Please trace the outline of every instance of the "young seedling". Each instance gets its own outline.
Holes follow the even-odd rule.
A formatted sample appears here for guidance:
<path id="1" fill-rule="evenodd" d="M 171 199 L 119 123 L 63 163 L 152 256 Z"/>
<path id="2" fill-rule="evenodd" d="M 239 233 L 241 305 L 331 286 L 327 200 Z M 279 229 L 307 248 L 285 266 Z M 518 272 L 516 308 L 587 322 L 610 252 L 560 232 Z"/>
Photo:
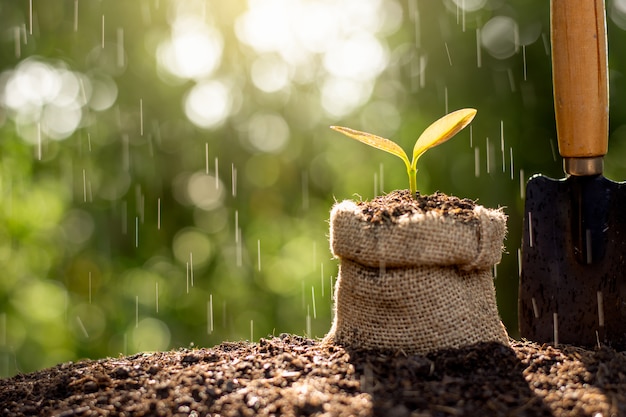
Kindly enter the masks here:
<path id="1" fill-rule="evenodd" d="M 406 166 L 409 179 L 409 186 L 411 194 L 415 196 L 417 191 L 416 180 L 417 162 L 421 155 L 429 149 L 434 147 L 448 140 L 465 127 L 472 121 L 478 110 L 468 108 L 455 111 L 444 116 L 433 123 L 420 135 L 415 144 L 413 150 L 412 160 L 410 162 L 404 150 L 397 144 L 391 140 L 368 133 L 340 126 L 331 126 L 331 128 L 361 142 L 376 148 L 390 153 L 397 156 L 402 159 Z"/>

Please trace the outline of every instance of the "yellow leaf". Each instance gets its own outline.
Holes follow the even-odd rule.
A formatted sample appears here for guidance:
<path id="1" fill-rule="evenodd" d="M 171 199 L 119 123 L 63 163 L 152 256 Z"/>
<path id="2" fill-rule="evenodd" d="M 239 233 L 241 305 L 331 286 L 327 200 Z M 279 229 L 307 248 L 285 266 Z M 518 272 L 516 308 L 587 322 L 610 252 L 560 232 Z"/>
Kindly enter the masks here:
<path id="1" fill-rule="evenodd" d="M 373 147 L 393 154 L 401 158 L 409 168 L 410 163 L 404 150 L 394 142 L 388 139 L 365 132 L 339 126 L 331 126 L 331 129 L 340 132 L 349 137 Z"/>
<path id="2" fill-rule="evenodd" d="M 476 114 L 477 110 L 469 108 L 455 111 L 444 116 L 433 123 L 422 133 L 416 142 L 413 152 L 412 167 L 416 166 L 417 159 L 427 150 L 440 144 L 448 140 L 470 123 Z"/>

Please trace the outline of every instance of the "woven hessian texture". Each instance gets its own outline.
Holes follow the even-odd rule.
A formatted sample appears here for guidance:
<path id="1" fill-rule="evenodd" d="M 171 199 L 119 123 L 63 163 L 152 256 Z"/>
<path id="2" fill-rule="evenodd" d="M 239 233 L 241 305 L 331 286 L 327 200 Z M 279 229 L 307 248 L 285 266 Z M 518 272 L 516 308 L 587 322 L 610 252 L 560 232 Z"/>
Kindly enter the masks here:
<path id="1" fill-rule="evenodd" d="M 482 342 L 496 341 L 508 345 L 508 336 L 498 314 L 492 275 L 492 266 L 500 261 L 506 229 L 506 217 L 501 210 L 491 210 L 477 205 L 474 211 L 478 221 L 461 222 L 434 212 L 423 215 L 404 216 L 398 222 L 371 223 L 365 219 L 360 208 L 351 200 L 334 205 L 331 215 L 330 241 L 333 254 L 341 260 L 335 295 L 335 315 L 332 328 L 326 337 L 326 341 L 367 349 L 400 349 L 409 354 L 423 354 L 445 348 L 455 348 Z"/>

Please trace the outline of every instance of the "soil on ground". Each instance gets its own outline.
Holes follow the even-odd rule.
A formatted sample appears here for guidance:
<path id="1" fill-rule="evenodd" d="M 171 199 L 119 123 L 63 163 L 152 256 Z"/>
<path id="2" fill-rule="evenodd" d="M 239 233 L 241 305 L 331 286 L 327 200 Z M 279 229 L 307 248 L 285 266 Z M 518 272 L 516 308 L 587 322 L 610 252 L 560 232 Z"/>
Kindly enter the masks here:
<path id="1" fill-rule="evenodd" d="M 589 350 L 568 346 L 539 345 L 531 342 L 511 340 L 510 346 L 487 343 L 454 350 L 445 350 L 422 356 L 394 352 L 354 350 L 292 335 L 282 336 L 253 342 L 224 343 L 213 348 L 137 354 L 132 356 L 61 364 L 52 368 L 0 380 L 0 414 L 8 416 L 94 416 L 98 415 L 151 416 L 193 416 L 216 415 L 226 416 L 285 415 L 322 416 L 584 416 L 626 416 L 626 355 L 606 347 Z"/>
<path id="2" fill-rule="evenodd" d="M 454 196 L 449 196 L 441 192 L 437 192 L 431 195 L 423 195 L 418 192 L 413 196 L 409 190 L 397 190 L 385 195 L 377 197 L 369 201 L 361 201 L 356 204 L 362 208 L 366 220 L 374 223 L 393 222 L 403 215 L 424 214 L 428 212 L 437 212 L 444 216 L 454 216 L 455 220 L 463 222 L 475 221 L 476 219 L 474 212 L 475 202 L 466 198 L 461 198 Z"/>

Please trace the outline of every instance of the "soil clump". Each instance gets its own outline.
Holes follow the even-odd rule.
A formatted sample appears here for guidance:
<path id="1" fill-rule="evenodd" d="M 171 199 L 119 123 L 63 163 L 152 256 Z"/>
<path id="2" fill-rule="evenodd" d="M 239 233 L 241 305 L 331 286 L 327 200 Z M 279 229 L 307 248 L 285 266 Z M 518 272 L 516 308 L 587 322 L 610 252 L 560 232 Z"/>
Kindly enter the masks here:
<path id="1" fill-rule="evenodd" d="M 415 196 L 412 196 L 409 190 L 397 190 L 388 194 L 377 197 L 369 201 L 356 202 L 358 206 L 363 208 L 363 213 L 366 219 L 372 223 L 395 222 L 400 217 L 404 215 L 426 214 L 428 212 L 438 212 L 447 217 L 454 216 L 457 221 L 468 222 L 475 221 L 475 216 L 473 211 L 476 203 L 470 199 L 453 196 L 449 196 L 441 192 L 437 192 L 431 195 L 423 195 L 418 192 Z"/>
<path id="2" fill-rule="evenodd" d="M 94 416 L 98 415 L 155 416 L 200 416 L 211 415 L 234 416 L 275 415 L 392 416 L 609 416 L 626 415 L 626 356 L 607 347 L 589 350 L 568 346 L 539 345 L 531 342 L 511 340 L 510 346 L 493 343 L 484 343 L 460 349 L 443 350 L 426 355 L 406 355 L 401 352 L 367 351 L 352 350 L 293 335 L 282 336 L 253 342 L 223 343 L 213 348 L 187 349 L 61 364 L 52 368 L 0 380 L 0 414 L 8 416 Z"/>

